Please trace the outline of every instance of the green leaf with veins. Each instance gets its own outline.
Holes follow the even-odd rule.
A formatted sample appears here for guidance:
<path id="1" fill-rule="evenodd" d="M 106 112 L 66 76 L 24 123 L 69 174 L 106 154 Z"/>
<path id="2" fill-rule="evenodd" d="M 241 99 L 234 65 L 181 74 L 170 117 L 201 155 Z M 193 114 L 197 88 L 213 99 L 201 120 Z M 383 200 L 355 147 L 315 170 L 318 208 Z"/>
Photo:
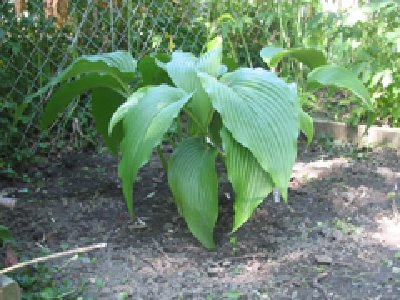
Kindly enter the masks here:
<path id="1" fill-rule="evenodd" d="M 203 138 L 197 137 L 193 137 L 185 140 L 180 143 L 175 150 L 168 164 L 168 182 L 176 203 L 193 235 L 207 248 L 214 248 L 213 233 L 218 214 L 218 185 L 217 176 L 215 168 L 215 160 L 217 153 L 217 149 L 206 144 Z"/>

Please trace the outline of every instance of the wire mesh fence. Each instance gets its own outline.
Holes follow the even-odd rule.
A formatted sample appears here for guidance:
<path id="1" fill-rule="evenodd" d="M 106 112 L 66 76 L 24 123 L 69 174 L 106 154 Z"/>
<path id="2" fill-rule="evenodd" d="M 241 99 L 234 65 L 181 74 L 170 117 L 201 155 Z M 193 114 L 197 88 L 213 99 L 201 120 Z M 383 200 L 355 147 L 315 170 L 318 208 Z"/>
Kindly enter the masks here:
<path id="1" fill-rule="evenodd" d="M 276 14 L 288 14 L 294 18 L 308 18 L 319 1 L 288 1 L 226 0 L 222 1 L 206 0 L 107 0 L 103 1 L 99 0 L 8 0 L 0 2 L 0 25 L 2 78 L 3 96 L 19 98 L 41 87 L 57 72 L 64 67 L 74 58 L 82 54 L 89 54 L 105 52 L 121 49 L 126 49 L 138 58 L 149 52 L 168 51 L 179 49 L 199 53 L 208 39 L 218 31 L 226 35 L 230 34 L 229 47 L 239 61 L 249 63 L 258 62 L 258 52 L 262 46 L 278 38 L 279 19 Z"/>

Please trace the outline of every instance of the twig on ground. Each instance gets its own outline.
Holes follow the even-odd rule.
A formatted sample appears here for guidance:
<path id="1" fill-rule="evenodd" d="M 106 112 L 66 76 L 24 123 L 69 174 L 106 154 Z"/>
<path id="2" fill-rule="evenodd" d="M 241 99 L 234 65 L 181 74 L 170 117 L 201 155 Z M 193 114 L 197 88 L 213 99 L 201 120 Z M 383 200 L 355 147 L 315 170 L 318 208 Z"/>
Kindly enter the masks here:
<path id="1" fill-rule="evenodd" d="M 91 246 L 83 247 L 72 250 L 65 251 L 33 259 L 25 262 L 19 263 L 10 267 L 0 270 L 0 275 L 13 271 L 17 269 L 25 267 L 36 263 L 43 262 L 53 259 L 62 257 L 74 254 L 82 253 L 90 251 L 101 248 L 103 248 L 107 247 L 107 243 L 99 243 L 101 244 L 96 244 Z"/>

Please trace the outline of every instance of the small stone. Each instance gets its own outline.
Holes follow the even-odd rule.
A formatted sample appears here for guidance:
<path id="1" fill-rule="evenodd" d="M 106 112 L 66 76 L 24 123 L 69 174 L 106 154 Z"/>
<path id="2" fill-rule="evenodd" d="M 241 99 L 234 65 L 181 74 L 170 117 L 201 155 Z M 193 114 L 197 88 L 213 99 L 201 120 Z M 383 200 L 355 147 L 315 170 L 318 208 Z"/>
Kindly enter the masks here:
<path id="1" fill-rule="evenodd" d="M 332 257 L 325 255 L 315 255 L 315 261 L 319 264 L 327 265 L 331 265 L 333 261 L 332 258 Z"/>
<path id="2" fill-rule="evenodd" d="M 16 200 L 15 198 L 3 197 L 0 194 L 0 205 L 5 207 L 13 209 L 14 208 L 16 204 Z"/>
<path id="3" fill-rule="evenodd" d="M 209 267 L 207 270 L 207 272 L 210 277 L 214 277 L 218 276 L 219 273 L 223 272 L 223 268 L 217 267 Z"/>
<path id="4" fill-rule="evenodd" d="M 133 229 L 143 229 L 147 228 L 147 224 L 142 220 L 140 218 L 136 218 L 138 219 L 133 223 L 135 224 L 133 224 L 128 225 L 128 228 L 132 230 Z"/>

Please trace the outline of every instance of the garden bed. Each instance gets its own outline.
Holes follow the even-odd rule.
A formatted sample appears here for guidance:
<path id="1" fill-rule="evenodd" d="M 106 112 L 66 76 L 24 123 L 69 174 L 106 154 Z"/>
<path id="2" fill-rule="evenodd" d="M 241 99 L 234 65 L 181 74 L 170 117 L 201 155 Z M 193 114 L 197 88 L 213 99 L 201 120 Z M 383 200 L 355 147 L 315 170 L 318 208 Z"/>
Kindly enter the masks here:
<path id="1" fill-rule="evenodd" d="M 117 177 L 117 162 L 108 154 L 72 153 L 52 158 L 30 172 L 32 182 L 28 184 L 0 183 L 1 193 L 18 198 L 15 210 L 1 209 L 0 214 L 1 221 L 12 230 L 21 256 L 38 257 L 45 246 L 53 252 L 106 242 L 107 247 L 70 260 L 66 258 L 53 261 L 49 264 L 65 265 L 57 276 L 59 282 L 69 279 L 75 288 L 86 282 L 86 291 L 78 290 L 77 294 L 91 295 L 95 299 L 117 299 L 118 295 L 135 299 L 248 299 L 362 299 L 371 298 L 400 299 L 400 223 L 395 221 L 391 194 L 400 175 L 399 155 L 395 150 L 377 148 L 365 153 L 355 148 L 313 143 L 309 148 L 302 144 L 290 185 L 288 204 L 274 203 L 270 196 L 257 210 L 251 220 L 235 233 L 230 235 L 233 194 L 225 179 L 220 185 L 220 212 L 215 237 L 217 245 L 215 251 L 208 251 L 189 233 L 172 200 L 161 165 L 155 155 L 148 166 L 143 169 L 135 186 L 135 208 L 137 219 L 135 223 L 130 222 Z"/>

